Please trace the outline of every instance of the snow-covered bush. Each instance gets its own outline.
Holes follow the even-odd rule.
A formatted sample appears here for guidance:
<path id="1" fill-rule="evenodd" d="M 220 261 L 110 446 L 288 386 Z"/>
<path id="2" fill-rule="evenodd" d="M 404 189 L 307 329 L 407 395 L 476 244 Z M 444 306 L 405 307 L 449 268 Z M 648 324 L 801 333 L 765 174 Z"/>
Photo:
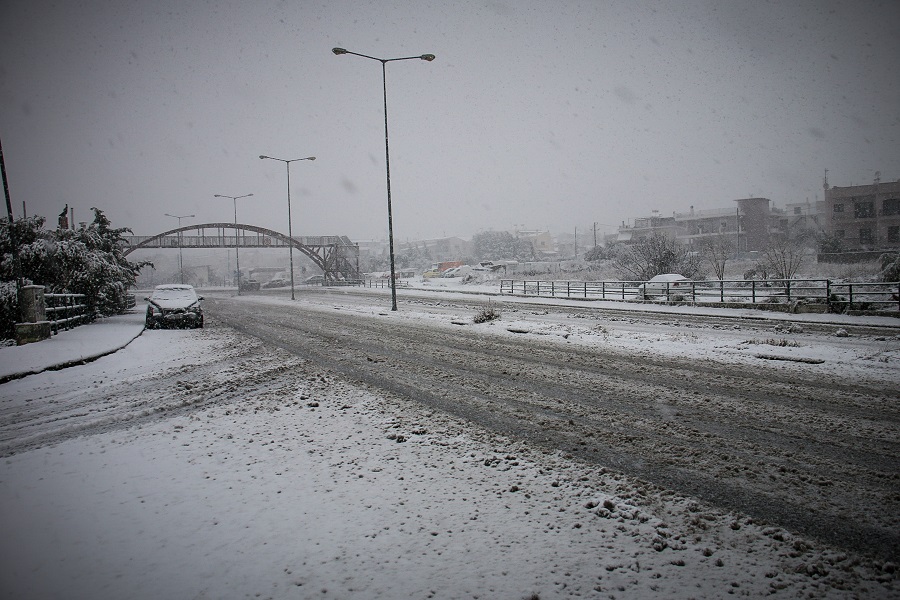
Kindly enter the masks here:
<path id="1" fill-rule="evenodd" d="M 880 259 L 882 271 L 881 272 L 881 280 L 884 282 L 895 282 L 900 281 L 900 253 L 895 254 L 887 253 L 882 255 Z"/>
<path id="2" fill-rule="evenodd" d="M 0 339 L 13 339 L 15 336 L 15 324 L 18 320 L 17 309 L 17 289 L 15 281 L 2 281 L 0 284 Z"/>
<path id="3" fill-rule="evenodd" d="M 3 294 L 1 302 L 10 302 L 13 308 L 10 313 L 0 308 L 4 337 L 8 336 L 16 320 L 15 278 L 19 275 L 39 285 L 43 285 L 48 293 L 76 293 L 85 295 L 90 312 L 99 315 L 112 315 L 124 309 L 128 287 L 133 286 L 140 269 L 149 263 L 131 263 L 124 256 L 123 234 L 131 230 L 127 228 L 110 228 L 110 222 L 101 210 L 94 208 L 94 220 L 90 225 L 75 229 L 44 230 L 44 217 L 35 217 L 14 221 L 12 232 L 18 252 L 19 270 L 17 274 L 8 220 L 4 219 L 0 225 L 0 280 L 8 283 L 13 289 L 11 295 Z"/>
<path id="4" fill-rule="evenodd" d="M 500 318 L 500 314 L 498 310 L 496 310 L 492 303 L 489 302 L 488 306 L 486 307 L 473 318 L 473 322 L 477 324 L 483 323 L 495 320 Z"/>

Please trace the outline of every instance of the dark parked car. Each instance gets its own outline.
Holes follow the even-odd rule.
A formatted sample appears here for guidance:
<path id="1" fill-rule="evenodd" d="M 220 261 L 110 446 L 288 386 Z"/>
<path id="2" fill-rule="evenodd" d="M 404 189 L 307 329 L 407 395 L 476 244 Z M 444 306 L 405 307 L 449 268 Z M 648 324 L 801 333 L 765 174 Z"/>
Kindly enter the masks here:
<path id="1" fill-rule="evenodd" d="M 203 328 L 203 315 L 200 303 L 202 296 L 198 296 L 191 285 L 175 284 L 157 285 L 151 296 L 144 299 L 148 302 L 146 317 L 146 328 L 153 329 L 175 327 L 183 327 Z"/>
<path id="2" fill-rule="evenodd" d="M 290 285 L 290 281 L 286 279 L 282 278 L 274 278 L 261 286 L 264 288 L 271 288 L 284 287 Z"/>
<path id="3" fill-rule="evenodd" d="M 240 291 L 260 291 L 260 282 L 255 279 L 242 279 L 240 285 Z"/>

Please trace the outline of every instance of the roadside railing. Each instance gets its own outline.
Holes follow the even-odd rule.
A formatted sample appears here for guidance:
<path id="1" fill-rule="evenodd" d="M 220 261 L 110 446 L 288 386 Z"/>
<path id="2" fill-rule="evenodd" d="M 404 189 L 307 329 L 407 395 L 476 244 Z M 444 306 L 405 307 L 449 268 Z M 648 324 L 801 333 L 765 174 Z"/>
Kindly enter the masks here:
<path id="1" fill-rule="evenodd" d="M 756 305 L 818 305 L 829 312 L 844 312 L 850 310 L 900 310 L 900 283 L 855 283 L 837 282 L 825 279 L 792 280 L 723 280 L 648 283 L 641 281 L 566 281 L 514 280 L 501 280 L 500 294 L 574 299 L 706 304 L 725 305 L 743 304 Z"/>
<path id="2" fill-rule="evenodd" d="M 355 280 L 351 285 L 356 285 L 361 287 L 374 288 L 391 288 L 391 282 L 390 278 L 368 278 L 366 279 Z M 397 279 L 396 282 L 396 287 L 409 287 L 409 284 L 405 281 Z"/>
<path id="3" fill-rule="evenodd" d="M 85 302 L 86 296 L 82 294 L 50 293 L 44 295 L 46 318 L 50 322 L 52 334 L 56 334 L 61 330 L 67 330 L 92 321 L 92 315 L 88 313 L 88 307 Z"/>

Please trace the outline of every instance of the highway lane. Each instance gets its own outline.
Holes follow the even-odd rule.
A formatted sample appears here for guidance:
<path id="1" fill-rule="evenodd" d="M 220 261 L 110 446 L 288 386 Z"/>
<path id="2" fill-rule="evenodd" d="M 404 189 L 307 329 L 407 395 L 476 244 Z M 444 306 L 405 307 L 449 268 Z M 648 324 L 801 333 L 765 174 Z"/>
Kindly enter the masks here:
<path id="1" fill-rule="evenodd" d="M 227 325 L 383 393 L 400 395 L 474 423 L 608 469 L 618 470 L 661 487 L 842 547 L 896 560 L 900 555 L 900 415 L 897 388 L 874 382 L 846 380 L 817 371 L 785 370 L 762 361 L 749 365 L 674 357 L 648 351 L 635 352 L 567 344 L 561 338 L 490 335 L 467 326 L 443 327 L 395 318 L 389 311 L 375 312 L 353 309 L 373 302 L 353 294 L 316 291 L 292 306 L 208 296 L 207 311 L 211 324 Z M 401 310 L 423 309 L 442 314 L 470 316 L 487 301 L 476 297 L 471 300 L 404 299 Z M 573 309 L 546 307 L 541 319 L 565 318 Z M 676 317 L 650 317 L 651 322 L 685 327 Z M 693 329 L 704 335 L 723 335 L 710 327 Z M 759 324 L 760 331 L 771 331 L 772 323 Z"/>

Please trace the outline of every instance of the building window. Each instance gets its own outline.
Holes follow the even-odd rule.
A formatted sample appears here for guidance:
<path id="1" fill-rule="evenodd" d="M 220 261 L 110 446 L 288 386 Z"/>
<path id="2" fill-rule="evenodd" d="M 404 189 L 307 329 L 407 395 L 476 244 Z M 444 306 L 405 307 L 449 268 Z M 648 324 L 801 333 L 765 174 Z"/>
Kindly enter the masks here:
<path id="1" fill-rule="evenodd" d="M 900 214 L 900 198 L 893 198 L 889 199 L 885 199 L 883 202 L 883 215 L 887 216 L 896 215 Z"/>
<path id="2" fill-rule="evenodd" d="M 836 213 L 843 213 L 844 211 L 844 205 L 841 203 L 835 203 L 833 206 L 833 212 Z"/>
<path id="3" fill-rule="evenodd" d="M 888 242 L 893 243 L 900 243 L 900 226 L 889 226 L 887 229 L 887 238 Z"/>
<path id="4" fill-rule="evenodd" d="M 859 240 L 860 244 L 873 244 L 873 239 L 872 232 L 871 228 L 861 228 L 859 231 Z"/>
<path id="5" fill-rule="evenodd" d="M 843 230 L 835 230 L 834 234 L 836 238 L 841 239 L 845 238 L 845 231 Z"/>
<path id="6" fill-rule="evenodd" d="M 875 216 L 874 202 L 855 202 L 854 205 L 854 216 L 856 219 L 867 218 L 871 218 Z"/>

